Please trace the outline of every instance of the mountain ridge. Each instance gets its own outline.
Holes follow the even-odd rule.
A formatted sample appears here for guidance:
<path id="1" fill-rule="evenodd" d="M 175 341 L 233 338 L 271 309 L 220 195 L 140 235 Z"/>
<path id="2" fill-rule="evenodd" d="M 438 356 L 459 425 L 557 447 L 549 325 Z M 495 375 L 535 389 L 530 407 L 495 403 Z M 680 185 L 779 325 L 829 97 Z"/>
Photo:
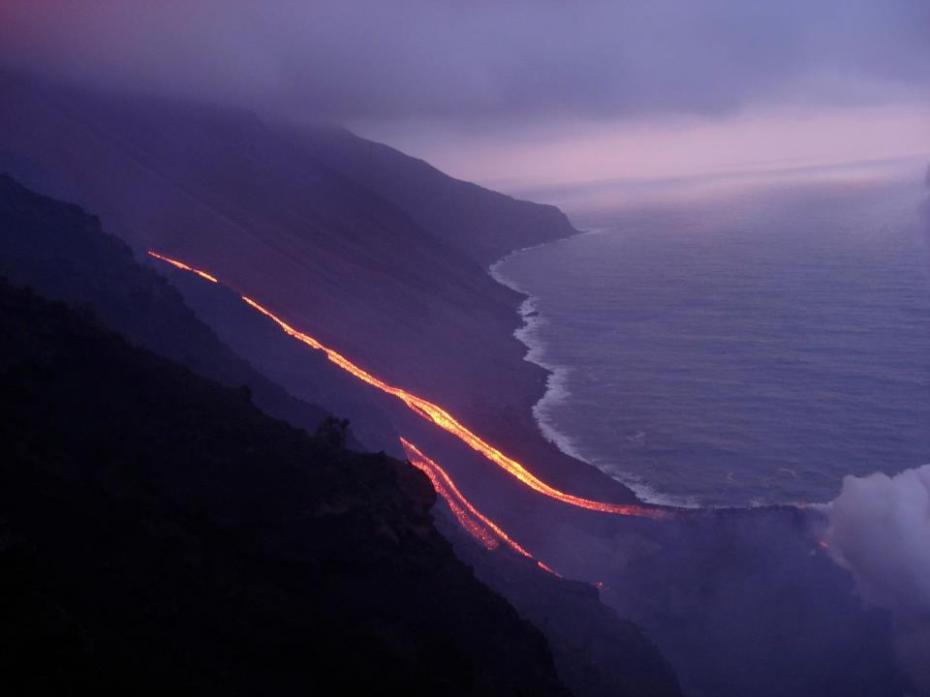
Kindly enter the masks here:
<path id="1" fill-rule="evenodd" d="M 311 153 L 321 161 L 386 197 L 406 212 L 423 227 L 486 267 L 515 250 L 555 240 L 578 233 L 564 213 L 555 206 L 522 200 L 449 175 L 424 160 L 406 154 L 386 144 L 367 140 L 344 128 L 319 127 L 296 132 L 297 137 L 309 146 Z"/>

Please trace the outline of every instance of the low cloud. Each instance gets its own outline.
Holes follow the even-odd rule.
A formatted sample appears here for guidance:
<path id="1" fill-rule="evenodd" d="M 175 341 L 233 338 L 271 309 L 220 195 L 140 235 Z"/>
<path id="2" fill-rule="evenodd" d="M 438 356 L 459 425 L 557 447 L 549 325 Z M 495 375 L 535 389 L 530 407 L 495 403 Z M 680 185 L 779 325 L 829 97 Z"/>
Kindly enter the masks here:
<path id="1" fill-rule="evenodd" d="M 260 3 L 243 0 L 100 0 L 78 4 L 70 0 L 5 0 L 0 8 L 0 63 L 113 85 L 205 95 L 287 115 L 341 120 L 434 119 L 462 122 L 509 120 L 545 116 L 609 118 L 654 113 L 718 114 L 773 100 L 872 104 L 926 95 L 930 82 L 925 68 L 930 62 L 930 5 L 924 0 L 787 0 L 775 3 L 716 0 L 636 0 L 632 2 L 537 0 L 454 2 L 450 0 L 269 0 Z"/>

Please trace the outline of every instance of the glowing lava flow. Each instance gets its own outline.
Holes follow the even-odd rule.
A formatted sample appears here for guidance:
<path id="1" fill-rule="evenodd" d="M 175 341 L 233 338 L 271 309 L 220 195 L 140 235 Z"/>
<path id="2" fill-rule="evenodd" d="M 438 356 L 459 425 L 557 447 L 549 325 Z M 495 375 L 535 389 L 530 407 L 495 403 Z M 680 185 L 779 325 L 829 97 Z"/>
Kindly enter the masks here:
<path id="1" fill-rule="evenodd" d="M 446 502 L 461 526 L 489 550 L 496 549 L 502 542 L 515 552 L 533 561 L 542 569 L 556 576 L 562 577 L 550 567 L 537 559 L 521 545 L 508 536 L 504 530 L 474 507 L 459 490 L 452 479 L 437 463 L 426 456 L 414 445 L 405 439 L 399 438 L 411 464 L 425 473 L 432 483 L 435 490 Z"/>
<path id="2" fill-rule="evenodd" d="M 167 263 L 179 269 L 193 273 L 200 277 L 213 283 L 219 283 L 218 279 L 214 276 L 202 270 L 190 266 L 180 261 L 160 254 L 154 251 L 150 250 L 146 253 L 152 257 Z"/>
<path id="3" fill-rule="evenodd" d="M 401 400 L 414 412 L 451 434 L 535 491 L 551 498 L 576 507 L 618 515 L 663 519 L 671 516 L 670 511 L 657 508 L 633 504 L 621 504 L 597 501 L 569 494 L 553 487 L 540 480 L 517 461 L 509 457 L 468 429 L 444 409 L 424 399 L 385 382 L 358 366 L 334 350 L 295 328 L 254 300 L 246 296 L 240 296 L 245 303 L 277 324 L 282 331 L 313 349 L 322 351 L 331 362 L 366 383 Z M 208 273 L 150 250 L 149 255 L 185 271 L 189 271 L 215 283 L 217 279 Z"/>

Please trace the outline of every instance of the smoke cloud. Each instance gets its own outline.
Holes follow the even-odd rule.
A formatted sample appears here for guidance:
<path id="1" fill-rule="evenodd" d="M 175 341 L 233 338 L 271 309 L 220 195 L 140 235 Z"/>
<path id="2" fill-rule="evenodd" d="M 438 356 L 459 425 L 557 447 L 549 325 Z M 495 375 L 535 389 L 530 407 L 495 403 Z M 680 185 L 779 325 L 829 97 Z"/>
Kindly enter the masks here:
<path id="1" fill-rule="evenodd" d="M 891 611 L 895 616 L 898 654 L 923 694 L 930 694 L 930 602 L 930 464 L 920 468 L 906 471 L 892 477 L 882 474 L 874 474 L 864 478 L 846 477 L 840 494 L 830 508 L 827 542 L 835 560 L 851 572 L 865 601 Z"/>

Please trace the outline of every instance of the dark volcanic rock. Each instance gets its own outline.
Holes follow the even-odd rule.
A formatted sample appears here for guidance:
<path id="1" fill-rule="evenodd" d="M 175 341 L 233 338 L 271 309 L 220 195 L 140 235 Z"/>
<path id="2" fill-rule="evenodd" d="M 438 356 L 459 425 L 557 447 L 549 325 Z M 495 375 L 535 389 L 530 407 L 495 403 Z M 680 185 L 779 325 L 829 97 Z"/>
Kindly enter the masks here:
<path id="1" fill-rule="evenodd" d="M 433 495 L 426 479 L 407 465 L 380 455 L 356 455 L 261 414 L 235 390 L 223 388 L 123 340 L 67 308 L 0 283 L 0 645 L 0 692 L 7 694 L 303 694 L 336 690 L 337 694 L 562 695 L 543 638 L 499 598 L 474 579 L 430 522 Z"/>

